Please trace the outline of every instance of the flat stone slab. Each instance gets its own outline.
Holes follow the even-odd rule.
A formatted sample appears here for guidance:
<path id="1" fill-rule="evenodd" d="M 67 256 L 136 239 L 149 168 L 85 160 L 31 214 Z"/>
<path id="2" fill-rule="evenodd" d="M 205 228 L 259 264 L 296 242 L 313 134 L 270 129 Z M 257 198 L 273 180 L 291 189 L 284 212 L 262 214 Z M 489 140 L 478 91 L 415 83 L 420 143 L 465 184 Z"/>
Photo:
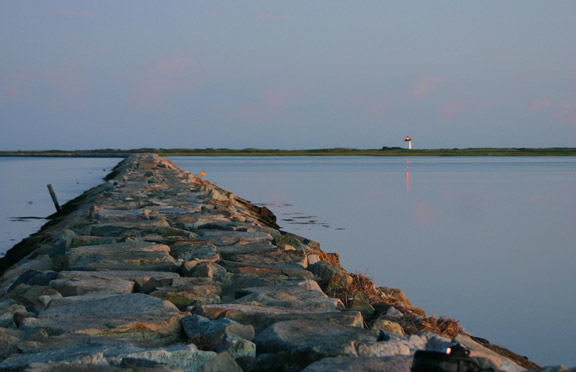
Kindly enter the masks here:
<path id="1" fill-rule="evenodd" d="M 399 356 L 393 357 L 366 357 L 362 358 L 356 357 L 330 357 L 322 359 L 309 365 L 301 372 L 324 372 L 328 371 L 335 372 L 410 372 L 413 360 L 413 357 Z"/>
<path id="2" fill-rule="evenodd" d="M 0 370 L 20 370 L 27 366 L 40 364 L 44 364 L 46 368 L 50 368 L 52 363 L 65 363 L 70 367 L 69 371 L 76 371 L 84 365 L 93 366 L 106 366 L 111 369 L 110 365 L 121 366 L 129 366 L 133 364 L 136 370 L 147 365 L 153 370 L 164 367 L 181 369 L 185 371 L 196 371 L 208 362 L 214 359 L 217 353 L 209 351 L 201 351 L 194 345 L 176 344 L 168 347 L 148 349 L 138 347 L 124 343 L 96 343 L 89 345 L 57 349 L 31 354 L 14 354 L 0 362 Z M 107 372 L 110 369 L 102 369 Z"/>
<path id="3" fill-rule="evenodd" d="M 85 246 L 71 249 L 66 255 L 67 267 L 71 270 L 105 271 L 114 270 L 130 270 L 177 271 L 179 267 L 177 262 L 170 254 L 170 249 L 167 245 L 143 242 L 127 242 L 123 243 L 109 244 L 90 246 Z"/>
<path id="4" fill-rule="evenodd" d="M 75 296 L 87 294 L 103 294 L 107 293 L 116 294 L 125 294 L 133 292 L 134 282 L 122 279 L 116 278 L 89 277 L 87 278 L 73 278 L 52 280 L 49 285 L 52 288 L 58 291 L 63 296 Z"/>
<path id="5" fill-rule="evenodd" d="M 172 280 L 171 285 L 163 287 L 159 287 L 148 294 L 169 301 L 180 308 L 183 309 L 190 305 L 221 303 L 222 286 L 218 282 L 205 278 L 178 278 Z"/>
<path id="6" fill-rule="evenodd" d="M 337 311 L 338 300 L 329 297 L 320 290 L 308 289 L 299 285 L 281 285 L 283 286 L 246 288 L 238 291 L 236 295 L 241 296 L 232 303 L 262 306 L 271 306 L 288 308 L 305 309 L 311 308 L 320 309 L 327 311 Z"/>
<path id="7" fill-rule="evenodd" d="M 370 344 L 378 342 L 378 332 L 343 325 L 328 321 L 303 319 L 286 321 L 278 322 L 270 326 L 260 333 L 254 340 L 260 353 L 281 352 L 281 351 L 292 352 L 303 351 L 312 352 L 326 356 L 336 356 L 341 355 L 358 356 L 356 344 Z"/>
<path id="8" fill-rule="evenodd" d="M 258 266 L 260 267 L 282 265 L 296 265 L 302 268 L 306 268 L 306 257 L 303 251 L 291 250 L 275 249 L 259 250 L 248 254 L 244 253 L 234 254 L 229 254 L 226 256 L 226 260 L 236 262 L 245 266 Z"/>
<path id="9" fill-rule="evenodd" d="M 43 328 L 57 334 L 66 333 L 77 333 L 125 338 L 135 341 L 154 342 L 162 343 L 175 341 L 181 332 L 180 319 L 182 315 L 172 303 L 150 296 L 142 294 L 128 294 L 124 295 L 116 295 L 82 301 L 76 301 L 66 305 L 48 308 L 47 310 L 41 311 L 37 318 L 25 318 L 22 322 L 21 328 L 31 330 Z"/>
<path id="10" fill-rule="evenodd" d="M 273 240 L 272 235 L 262 232 L 252 232 L 232 231 L 210 230 L 202 231 L 201 236 L 203 239 L 208 241 L 217 246 L 244 245 L 254 243 L 269 242 Z"/>
<path id="11" fill-rule="evenodd" d="M 363 325 L 363 318 L 359 312 L 349 312 L 339 311 L 329 312 L 316 309 L 290 309 L 279 307 L 265 306 L 267 307 L 236 304 L 209 304 L 194 307 L 194 312 L 205 317 L 212 319 L 226 318 L 234 320 L 242 324 L 252 325 L 258 332 L 271 325 L 280 321 L 304 319 L 316 321 L 327 321 L 348 326 L 361 328 Z"/>
<path id="12" fill-rule="evenodd" d="M 125 271 L 62 271 L 58 273 L 57 279 L 100 278 L 113 280 L 117 279 L 126 280 L 134 282 L 136 289 L 140 289 L 151 280 L 161 281 L 164 280 L 169 280 L 180 277 L 180 275 L 173 272 L 152 271 L 130 270 Z"/>

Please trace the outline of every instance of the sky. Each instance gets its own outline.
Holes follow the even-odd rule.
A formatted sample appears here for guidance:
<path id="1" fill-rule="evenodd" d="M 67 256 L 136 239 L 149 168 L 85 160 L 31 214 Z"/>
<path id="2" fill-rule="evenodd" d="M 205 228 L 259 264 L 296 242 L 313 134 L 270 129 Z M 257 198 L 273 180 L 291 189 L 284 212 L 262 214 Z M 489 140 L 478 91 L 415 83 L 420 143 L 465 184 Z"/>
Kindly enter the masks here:
<path id="1" fill-rule="evenodd" d="M 263 148 L 300 149 L 334 147 L 372 148 L 404 146 L 404 136 L 411 136 L 414 148 L 516 147 L 576 147 L 576 0 L 394 1 L 299 1 L 236 1 L 54 0 L 0 1 L 0 150 L 179 148 Z"/>

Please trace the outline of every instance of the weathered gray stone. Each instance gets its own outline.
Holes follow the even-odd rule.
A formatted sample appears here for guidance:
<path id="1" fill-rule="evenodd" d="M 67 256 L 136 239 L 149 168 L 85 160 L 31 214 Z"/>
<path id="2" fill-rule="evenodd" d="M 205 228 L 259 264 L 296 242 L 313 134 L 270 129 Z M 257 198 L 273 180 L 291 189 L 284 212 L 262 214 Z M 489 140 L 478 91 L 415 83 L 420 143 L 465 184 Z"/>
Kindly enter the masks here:
<path id="1" fill-rule="evenodd" d="M 426 333 L 418 335 L 413 335 L 409 337 L 405 337 L 391 334 L 387 334 L 387 340 L 369 344 L 358 345 L 357 352 L 359 356 L 368 357 L 384 357 L 401 355 L 408 356 L 413 355 L 416 350 L 425 350 L 430 339 L 436 335 L 430 333 Z"/>
<path id="2" fill-rule="evenodd" d="M 177 278 L 172 280 L 171 286 L 159 287 L 148 294 L 171 302 L 180 308 L 183 309 L 190 305 L 220 303 L 221 301 L 222 286 L 218 283 L 212 280 L 205 278 Z"/>
<path id="3" fill-rule="evenodd" d="M 33 259 L 25 261 L 16 265 L 5 271 L 0 280 L 0 282 L 7 282 L 13 279 L 14 281 L 19 277 L 26 272 L 31 270 L 36 271 L 49 271 L 53 270 L 53 266 L 51 258 L 47 255 L 43 254 Z"/>
<path id="4" fill-rule="evenodd" d="M 0 302 L 0 327 L 5 328 L 16 328 L 16 324 L 14 322 L 14 314 L 19 313 L 27 313 L 26 307 L 19 303 L 11 299 L 8 299 Z"/>
<path id="5" fill-rule="evenodd" d="M 219 247 L 221 246 L 242 245 L 246 245 L 250 243 L 254 243 L 271 242 L 273 238 L 270 234 L 262 232 L 252 232 L 230 231 L 211 230 L 201 231 L 201 236 L 204 240 L 209 241 L 213 244 Z"/>
<path id="6" fill-rule="evenodd" d="M 218 346 L 216 351 L 221 352 L 227 352 L 235 359 L 246 357 L 256 357 L 256 347 L 255 343 L 244 338 L 240 337 L 233 333 L 227 330 Z"/>
<path id="7" fill-rule="evenodd" d="M 225 268 L 215 263 L 209 262 L 201 262 L 193 268 L 191 272 L 188 273 L 188 276 L 194 277 L 198 277 L 207 278 L 220 281 L 224 280 L 227 272 Z"/>
<path id="8" fill-rule="evenodd" d="M 264 249 L 249 253 L 230 254 L 226 255 L 226 260 L 238 263 L 241 266 L 273 267 L 282 265 L 293 266 L 304 268 L 306 267 L 306 257 L 303 251 L 292 250 L 288 251 L 280 249 L 276 249 Z"/>
<path id="9" fill-rule="evenodd" d="M 205 364 L 200 368 L 199 372 L 243 372 L 242 368 L 238 365 L 232 356 L 226 352 L 221 352 L 213 359 Z"/>
<path id="10" fill-rule="evenodd" d="M 386 332 L 390 334 L 394 334 L 404 336 L 405 334 L 404 330 L 400 324 L 389 320 L 381 316 L 375 320 L 371 328 L 373 330 L 381 330 Z"/>
<path id="11" fill-rule="evenodd" d="M 55 289 L 64 296 L 76 296 L 86 294 L 99 294 L 103 293 L 122 294 L 132 293 L 134 285 L 134 282 L 116 278 L 103 278 L 93 277 L 91 278 L 81 278 L 57 279 L 50 282 L 50 287 Z"/>
<path id="12" fill-rule="evenodd" d="M 0 360 L 4 359 L 11 354 L 18 351 L 17 345 L 21 343 L 25 337 L 24 332 L 19 330 L 13 329 L 8 329 L 4 327 L 0 327 Z"/>
<path id="13" fill-rule="evenodd" d="M 184 261 L 211 262 L 217 262 L 220 258 L 215 246 L 205 241 L 198 241 L 194 242 L 182 241 L 184 242 L 179 242 L 171 246 L 171 253 L 176 259 Z"/>
<path id="14" fill-rule="evenodd" d="M 345 288 L 351 285 L 353 281 L 352 277 L 342 269 L 324 261 L 320 261 L 316 263 L 308 266 L 307 270 L 313 273 L 319 284 L 327 293 L 331 293 L 334 290 L 340 288 Z"/>
<path id="15" fill-rule="evenodd" d="M 324 372 L 328 371 L 333 372 L 410 372 L 413 361 L 413 357 L 399 356 L 392 357 L 331 357 L 322 359 L 309 365 L 301 372 Z"/>
<path id="16" fill-rule="evenodd" d="M 357 293 L 354 297 L 350 310 L 357 311 L 359 311 L 366 318 L 370 318 L 375 312 L 375 310 L 373 306 L 367 301 L 364 298 L 360 293 Z"/>
<path id="17" fill-rule="evenodd" d="M 411 304 L 405 295 L 402 291 L 403 290 L 387 287 L 379 287 L 378 290 L 379 291 L 387 296 L 397 300 L 401 305 L 407 308 L 411 308 L 412 306 Z"/>
<path id="18" fill-rule="evenodd" d="M 317 290 L 311 290 L 299 285 L 284 285 L 280 286 L 247 288 L 238 291 L 236 295 L 240 297 L 232 303 L 244 304 L 258 306 L 270 306 L 302 309 L 311 308 L 320 309 L 328 311 L 336 311 L 338 300 L 330 298 L 321 291 Z"/>
<path id="19" fill-rule="evenodd" d="M 378 332 L 352 327 L 344 326 L 333 322 L 308 320 L 289 320 L 275 323 L 264 330 L 254 340 L 260 352 L 266 353 L 281 352 L 308 352 L 316 354 L 321 357 L 345 355 L 352 356 L 358 356 L 357 348 L 365 344 L 375 344 L 378 339 Z"/>
<path id="20" fill-rule="evenodd" d="M 489 362 L 498 369 L 508 372 L 520 372 L 526 370 L 510 360 L 483 346 L 476 342 L 466 335 L 457 335 L 453 340 L 453 342 L 459 344 L 469 350 L 470 350 L 470 356 L 478 358 L 483 358 L 484 360 Z"/>
<path id="21" fill-rule="evenodd" d="M 66 254 L 67 266 L 70 270 L 91 270 L 95 271 L 110 270 L 142 270 L 177 271 L 179 267 L 178 263 L 174 259 L 169 253 L 171 249 L 165 245 L 142 242 L 127 242 L 107 245 L 77 247 L 71 250 Z"/>
<path id="22" fill-rule="evenodd" d="M 39 314 L 38 318 L 27 318 L 23 320 L 21 328 L 31 330 L 43 328 L 57 334 L 66 333 L 80 333 L 88 335 L 95 335 L 115 337 L 120 339 L 125 338 L 135 342 L 142 342 L 148 344 L 164 344 L 173 342 L 178 339 L 181 331 L 180 320 L 181 316 L 177 308 L 172 303 L 142 294 L 125 294 L 73 302 L 62 306 L 50 307 Z"/>
<path id="23" fill-rule="evenodd" d="M 182 319 L 183 329 L 191 341 L 203 350 L 211 350 L 220 352 L 227 351 L 235 357 L 246 356 L 255 356 L 256 348 L 254 344 L 249 341 L 254 338 L 255 334 L 254 328 L 249 325 L 243 325 L 229 319 L 221 319 L 213 320 L 197 315 L 191 315 Z"/>
<path id="24" fill-rule="evenodd" d="M 152 362 L 167 366 L 173 368 L 180 368 L 186 371 L 194 372 L 199 370 L 202 366 L 209 362 L 217 356 L 216 352 L 198 350 L 195 345 L 176 344 L 162 348 L 139 350 L 128 353 L 124 353 L 116 358 L 128 359 Z"/>
<path id="25" fill-rule="evenodd" d="M 197 306 L 193 309 L 195 313 L 212 319 L 217 319 L 223 317 L 234 320 L 242 324 L 247 324 L 251 325 L 255 328 L 257 333 L 274 323 L 281 321 L 301 319 L 309 320 L 333 322 L 337 324 L 361 328 L 363 325 L 363 319 L 360 313 L 356 312 L 328 312 L 317 309 L 291 309 L 279 307 L 273 307 L 269 306 L 265 307 L 236 304 L 212 304 Z"/>
<path id="26" fill-rule="evenodd" d="M 128 271 L 63 271 L 58 274 L 58 279 L 81 278 L 102 278 L 112 280 L 120 279 L 134 282 L 134 287 L 135 291 L 140 291 L 149 281 L 154 279 L 158 281 L 169 280 L 176 278 L 181 277 L 176 273 L 170 272 L 152 271 L 126 270 Z M 151 291 L 154 287 L 150 286 Z"/>

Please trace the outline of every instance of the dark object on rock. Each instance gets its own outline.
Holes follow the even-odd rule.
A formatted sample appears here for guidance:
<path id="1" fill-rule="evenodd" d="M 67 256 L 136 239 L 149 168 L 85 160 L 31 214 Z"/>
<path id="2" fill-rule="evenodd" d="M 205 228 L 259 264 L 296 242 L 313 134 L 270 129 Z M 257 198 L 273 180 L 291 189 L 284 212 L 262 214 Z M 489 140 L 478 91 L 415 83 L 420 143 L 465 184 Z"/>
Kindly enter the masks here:
<path id="1" fill-rule="evenodd" d="M 469 351 L 458 345 L 457 345 L 444 352 L 425 351 L 420 350 L 415 353 L 412 368 L 412 372 L 471 372 L 494 371 L 491 369 L 485 369 L 481 368 L 477 361 L 469 356 Z"/>

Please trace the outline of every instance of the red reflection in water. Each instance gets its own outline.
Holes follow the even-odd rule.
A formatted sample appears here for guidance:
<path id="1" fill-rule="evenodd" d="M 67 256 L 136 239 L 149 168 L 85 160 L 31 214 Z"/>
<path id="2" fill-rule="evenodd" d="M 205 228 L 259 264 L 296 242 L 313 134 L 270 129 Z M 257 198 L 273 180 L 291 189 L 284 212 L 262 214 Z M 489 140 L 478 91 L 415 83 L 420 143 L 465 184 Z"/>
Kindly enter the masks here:
<path id="1" fill-rule="evenodd" d="M 410 182 L 410 175 L 408 171 L 406 173 L 406 186 L 407 192 L 409 192 Z"/>
<path id="2" fill-rule="evenodd" d="M 408 170 L 407 169 L 406 176 L 406 188 L 407 192 L 409 192 L 410 182 L 410 175 Z M 408 160 L 405 162 L 407 163 L 407 167 L 405 168 L 409 169 L 410 167 L 409 168 L 410 161 Z"/>

